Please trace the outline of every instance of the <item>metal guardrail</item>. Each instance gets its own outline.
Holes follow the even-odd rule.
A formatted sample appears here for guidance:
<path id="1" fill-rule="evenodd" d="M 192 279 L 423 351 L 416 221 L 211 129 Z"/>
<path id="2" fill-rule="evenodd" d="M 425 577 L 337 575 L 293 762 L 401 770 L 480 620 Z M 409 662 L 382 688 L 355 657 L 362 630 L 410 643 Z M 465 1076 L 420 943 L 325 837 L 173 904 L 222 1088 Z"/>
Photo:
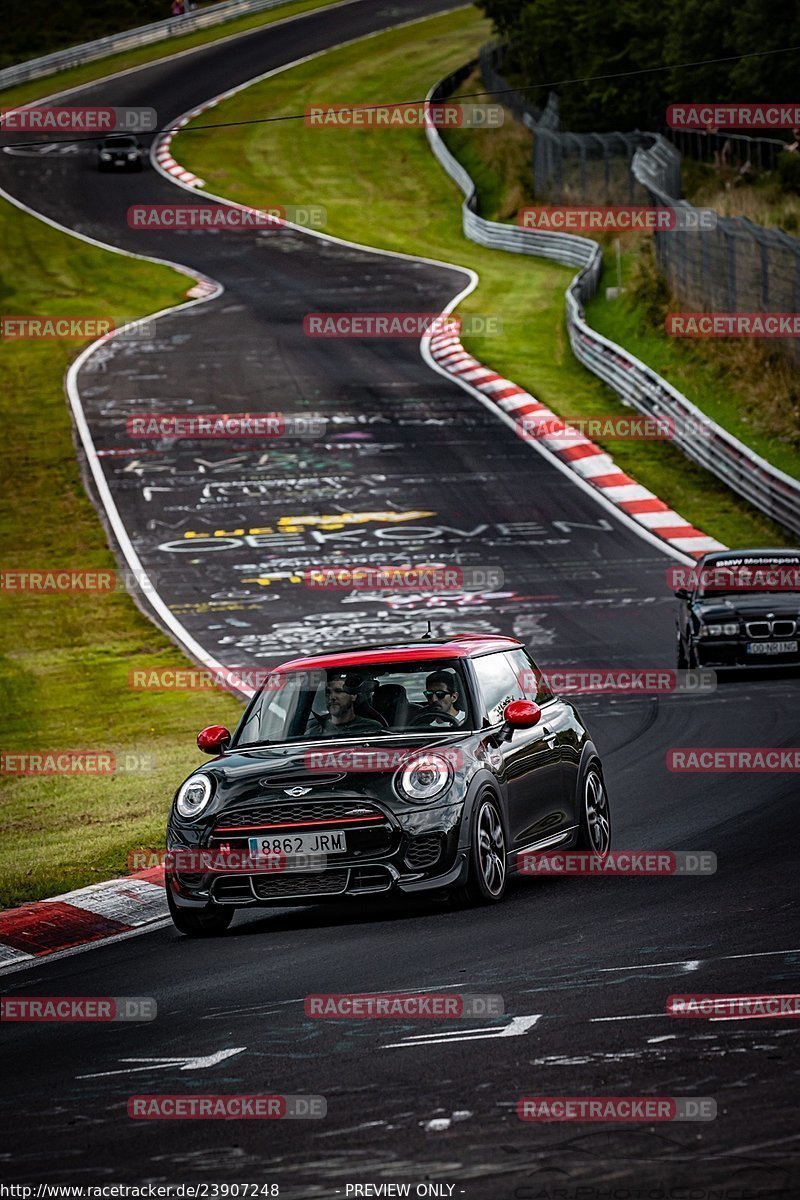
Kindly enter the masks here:
<path id="1" fill-rule="evenodd" d="M 643 413 L 672 421 L 675 442 L 688 458 L 703 467 L 768 516 L 800 537 L 800 482 L 777 469 L 713 421 L 657 373 L 620 346 L 593 330 L 585 320 L 584 305 L 597 292 L 602 268 L 602 249 L 596 241 L 578 236 L 526 229 L 487 220 L 476 213 L 476 186 L 466 170 L 449 151 L 432 122 L 426 124 L 426 137 L 437 160 L 463 192 L 462 219 L 464 235 L 480 245 L 545 258 L 580 268 L 566 290 L 566 323 L 572 349 L 579 361 L 611 387 L 625 403 Z M 448 97 L 474 68 L 473 61 L 439 82 L 428 94 L 428 103 Z M 657 141 L 656 157 L 675 150 L 661 139 Z"/>
<path id="2" fill-rule="evenodd" d="M 288 0 L 223 0 L 222 3 L 126 31 L 7 67 L 0 71 L 0 89 L 96 60 L 111 54 L 146 45 L 222 23 L 240 16 L 266 10 L 286 4 Z"/>

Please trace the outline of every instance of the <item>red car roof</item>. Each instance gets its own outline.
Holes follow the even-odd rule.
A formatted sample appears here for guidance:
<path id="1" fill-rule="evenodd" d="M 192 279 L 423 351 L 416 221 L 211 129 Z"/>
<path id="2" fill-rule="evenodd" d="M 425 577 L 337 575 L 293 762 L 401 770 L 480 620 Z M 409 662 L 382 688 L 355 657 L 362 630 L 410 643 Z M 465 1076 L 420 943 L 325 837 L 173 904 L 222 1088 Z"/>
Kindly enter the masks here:
<path id="1" fill-rule="evenodd" d="M 521 644 L 513 638 L 494 635 L 474 634 L 462 634 L 444 642 L 426 641 L 403 647 L 393 646 L 339 651 L 327 654 L 292 659 L 275 668 L 280 671 L 292 669 L 309 668 L 331 669 L 383 663 L 423 662 L 433 659 L 457 659 L 491 652 L 518 648 Z"/>

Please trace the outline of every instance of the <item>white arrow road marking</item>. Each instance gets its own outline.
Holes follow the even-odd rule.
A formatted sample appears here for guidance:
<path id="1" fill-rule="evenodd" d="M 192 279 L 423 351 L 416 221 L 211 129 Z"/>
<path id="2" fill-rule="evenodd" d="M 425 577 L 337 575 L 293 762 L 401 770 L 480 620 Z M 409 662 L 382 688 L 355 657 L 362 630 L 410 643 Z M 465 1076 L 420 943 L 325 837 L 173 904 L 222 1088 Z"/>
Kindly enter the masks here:
<path id="1" fill-rule="evenodd" d="M 412 1035 L 397 1043 L 385 1044 L 382 1048 L 408 1047 L 446 1043 L 458 1043 L 466 1041 L 503 1038 L 523 1035 L 538 1022 L 542 1014 L 533 1015 L 513 1018 L 509 1024 L 500 1029 L 480 1029 L 454 1030 L 446 1033 L 434 1034 Z"/>
<path id="2" fill-rule="evenodd" d="M 128 1063 L 143 1063 L 148 1065 L 133 1067 L 126 1067 L 121 1069 L 78 1076 L 79 1079 L 95 1078 L 153 1070 L 166 1069 L 179 1064 L 181 1070 L 198 1070 L 215 1065 L 222 1061 L 242 1052 L 247 1047 L 240 1047 L 222 1050 L 205 1057 L 182 1056 L 173 1058 L 159 1056 L 150 1058 L 123 1058 L 118 1061 Z"/>

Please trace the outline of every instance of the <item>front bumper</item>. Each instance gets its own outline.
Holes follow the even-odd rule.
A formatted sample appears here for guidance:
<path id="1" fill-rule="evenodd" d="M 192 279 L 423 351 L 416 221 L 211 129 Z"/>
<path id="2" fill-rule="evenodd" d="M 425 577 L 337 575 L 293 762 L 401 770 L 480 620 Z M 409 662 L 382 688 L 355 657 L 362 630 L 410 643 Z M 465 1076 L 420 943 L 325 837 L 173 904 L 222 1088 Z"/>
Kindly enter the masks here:
<path id="1" fill-rule="evenodd" d="M 376 894 L 399 893 L 409 895 L 455 887 L 466 882 L 467 864 L 467 850 L 457 851 L 455 860 L 448 870 L 438 875 L 400 875 L 397 869 L 386 863 L 362 864 L 356 867 L 329 868 L 319 872 L 286 872 L 270 875 L 230 875 L 212 880 L 207 888 L 185 887 L 179 876 L 168 875 L 167 880 L 176 908 L 204 908 L 210 901 L 221 906 L 244 907 L 277 907 L 334 902 Z"/>
<path id="2" fill-rule="evenodd" d="M 174 904 L 179 907 L 194 908 L 213 903 L 238 907 L 268 907 L 316 903 L 395 892 L 409 894 L 458 886 L 467 880 L 467 850 L 459 846 L 463 802 L 427 810 L 413 810 L 406 813 L 386 813 L 384 826 L 348 829 L 348 851 L 343 855 L 329 856 L 321 870 L 288 868 L 283 870 L 186 872 L 169 864 L 166 873 Z M 239 853 L 246 848 L 246 838 L 225 835 L 224 843 L 215 828 L 191 831 L 198 839 L 190 846 L 189 830 L 170 827 L 167 840 L 169 850 L 219 850 L 221 844 Z"/>
<path id="3" fill-rule="evenodd" d="M 800 667 L 800 637 L 794 635 L 790 638 L 756 639 L 743 637 L 734 639 L 722 638 L 693 638 L 693 646 L 696 654 L 698 666 L 714 669 L 737 668 L 753 668 Z M 771 652 L 765 648 L 784 641 L 796 642 L 797 650 L 777 653 Z M 747 650 L 748 645 L 764 648 L 755 653 Z"/>
<path id="4" fill-rule="evenodd" d="M 129 160 L 126 158 L 113 158 L 110 160 L 97 160 L 97 165 L 99 170 L 106 170 L 123 171 L 127 170 L 138 171 L 142 170 L 142 159 Z"/>

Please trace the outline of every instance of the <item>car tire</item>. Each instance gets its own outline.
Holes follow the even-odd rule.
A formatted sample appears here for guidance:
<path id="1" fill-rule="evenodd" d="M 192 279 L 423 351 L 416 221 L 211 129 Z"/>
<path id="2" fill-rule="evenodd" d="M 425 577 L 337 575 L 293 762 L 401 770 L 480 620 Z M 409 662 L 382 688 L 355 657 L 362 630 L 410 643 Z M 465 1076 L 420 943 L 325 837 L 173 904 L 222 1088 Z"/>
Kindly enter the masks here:
<path id="1" fill-rule="evenodd" d="M 503 898 L 507 883 L 506 840 L 498 800 L 488 792 L 477 801 L 470 840 L 468 877 L 465 885 L 454 892 L 455 902 L 466 906 L 485 905 L 499 903 Z"/>
<path id="2" fill-rule="evenodd" d="M 187 937 L 202 937 L 219 936 L 227 930 L 232 920 L 235 911 L 233 907 L 224 907 L 210 903 L 203 908 L 197 909 L 189 909 L 179 908 L 174 901 L 169 881 L 167 881 L 166 889 L 169 912 L 176 929 Z"/>
<path id="3" fill-rule="evenodd" d="M 608 853 L 611 845 L 611 814 L 608 796 L 599 764 L 595 761 L 591 763 L 582 778 L 580 801 L 580 822 L 577 849 L 604 856 Z"/>

